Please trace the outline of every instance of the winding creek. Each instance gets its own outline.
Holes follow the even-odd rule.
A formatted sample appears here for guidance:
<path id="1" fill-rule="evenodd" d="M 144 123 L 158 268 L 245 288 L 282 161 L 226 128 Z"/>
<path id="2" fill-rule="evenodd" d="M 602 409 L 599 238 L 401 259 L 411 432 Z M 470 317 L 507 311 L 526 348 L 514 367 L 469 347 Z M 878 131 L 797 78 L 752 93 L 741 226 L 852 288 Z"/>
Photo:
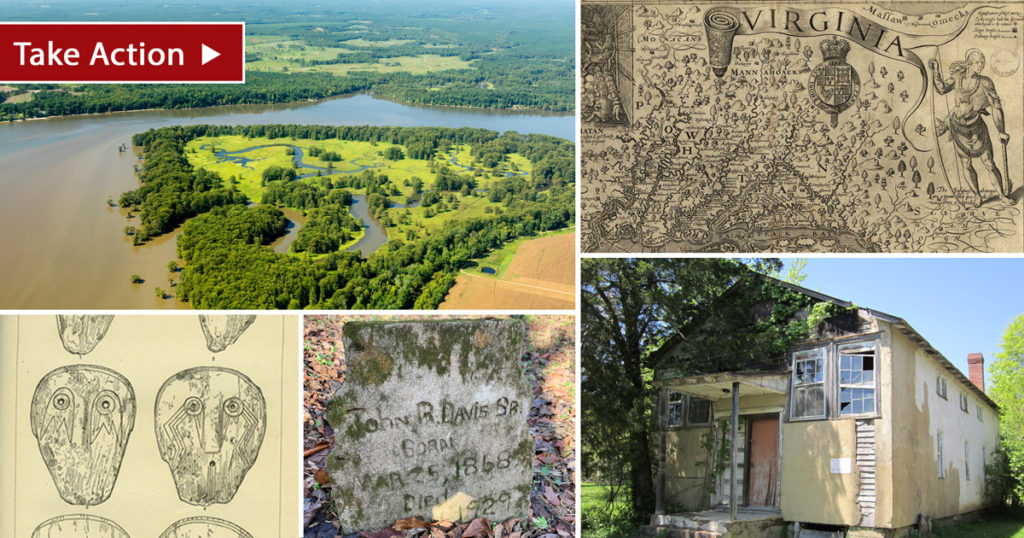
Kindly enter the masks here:
<path id="1" fill-rule="evenodd" d="M 162 126 L 188 124 L 301 124 L 475 127 L 496 130 L 548 134 L 574 140 L 574 117 L 565 115 L 409 106 L 361 94 L 312 103 L 215 107 L 206 109 L 139 111 L 0 124 L 0 250 L 0 307 L 10 309 L 187 308 L 188 304 L 156 298 L 154 287 L 168 288 L 167 262 L 175 258 L 175 231 L 137 248 L 122 231 L 128 223 L 121 210 L 106 204 L 139 184 L 133 170 L 137 160 L 132 152 L 118 152 L 119 146 L 128 145 L 133 134 Z M 366 224 L 367 235 L 352 249 L 370 253 L 387 240 L 382 229 L 368 215 L 365 198 L 359 195 L 350 210 Z M 278 252 L 286 251 L 304 220 L 298 211 L 284 210 L 292 224 L 287 234 L 271 245 Z M 135 286 L 128 282 L 135 273 L 146 281 Z"/>

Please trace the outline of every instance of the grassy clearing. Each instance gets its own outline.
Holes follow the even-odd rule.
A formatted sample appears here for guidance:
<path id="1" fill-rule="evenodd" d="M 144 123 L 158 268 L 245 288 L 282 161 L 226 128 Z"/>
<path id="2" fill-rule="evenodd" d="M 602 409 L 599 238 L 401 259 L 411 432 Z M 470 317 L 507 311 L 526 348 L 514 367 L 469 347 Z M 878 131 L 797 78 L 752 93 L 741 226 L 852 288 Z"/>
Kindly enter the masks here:
<path id="1" fill-rule="evenodd" d="M 1024 538 L 1024 511 L 988 516 L 978 521 L 961 523 L 953 526 L 934 525 L 934 536 L 944 538 L 971 538 L 976 537 L 997 538 Z"/>
<path id="2" fill-rule="evenodd" d="M 348 49 L 324 47 L 310 47 L 302 46 L 302 50 L 289 48 L 277 51 L 273 48 L 282 43 L 264 45 L 266 51 L 259 61 L 247 62 L 247 70 L 277 72 L 324 72 L 339 76 L 359 71 L 386 73 L 406 72 L 412 74 L 422 74 L 439 71 L 469 69 L 474 68 L 472 61 L 466 61 L 458 57 L 427 54 L 380 59 L 373 63 L 346 63 L 305 66 L 300 63 L 301 59 L 308 61 L 316 59 L 325 60 L 334 59 L 339 54 L 353 52 Z M 259 50 L 254 46 L 254 51 Z"/>
<path id="3" fill-rule="evenodd" d="M 257 34 L 253 35 L 246 35 L 246 42 L 247 46 L 273 43 L 292 40 L 291 38 L 285 35 L 265 34 Z M 251 52 L 251 48 L 247 49 Z"/>
<path id="4" fill-rule="evenodd" d="M 31 100 L 34 94 L 37 90 L 32 90 L 12 95 L 8 96 L 3 103 L 8 104 L 13 104 L 27 101 Z"/>
<path id="5" fill-rule="evenodd" d="M 361 38 L 358 38 L 340 42 L 341 43 L 354 46 L 363 47 L 390 47 L 413 42 L 413 40 L 409 40 L 393 39 L 377 41 L 372 41 Z"/>
<path id="6" fill-rule="evenodd" d="M 264 188 L 260 185 L 263 171 L 272 166 L 291 167 L 293 163 L 293 156 L 286 154 L 287 148 L 280 146 L 259 149 L 244 153 L 244 157 L 254 160 L 243 166 L 236 162 L 222 161 L 214 155 L 214 150 L 234 151 L 260 145 L 281 144 L 301 145 L 291 138 L 271 139 L 263 137 L 257 138 L 248 138 L 236 135 L 216 137 L 201 137 L 188 142 L 185 149 L 187 159 L 192 166 L 197 169 L 201 168 L 218 173 L 223 180 L 227 181 L 232 175 L 236 178 L 238 189 L 250 200 L 257 203 L 261 200 Z M 299 174 L 315 172 L 311 169 L 303 168 L 298 170 Z M 206 144 L 210 147 L 202 149 Z"/>

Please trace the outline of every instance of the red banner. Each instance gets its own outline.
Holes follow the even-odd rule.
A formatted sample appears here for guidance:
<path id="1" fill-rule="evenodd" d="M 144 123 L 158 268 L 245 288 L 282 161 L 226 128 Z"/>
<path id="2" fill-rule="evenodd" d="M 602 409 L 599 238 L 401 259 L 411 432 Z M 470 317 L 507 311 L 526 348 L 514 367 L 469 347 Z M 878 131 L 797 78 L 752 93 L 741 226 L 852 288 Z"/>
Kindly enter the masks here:
<path id="1" fill-rule="evenodd" d="M 0 23 L 0 83 L 245 83 L 244 23 L 49 23 Z"/>

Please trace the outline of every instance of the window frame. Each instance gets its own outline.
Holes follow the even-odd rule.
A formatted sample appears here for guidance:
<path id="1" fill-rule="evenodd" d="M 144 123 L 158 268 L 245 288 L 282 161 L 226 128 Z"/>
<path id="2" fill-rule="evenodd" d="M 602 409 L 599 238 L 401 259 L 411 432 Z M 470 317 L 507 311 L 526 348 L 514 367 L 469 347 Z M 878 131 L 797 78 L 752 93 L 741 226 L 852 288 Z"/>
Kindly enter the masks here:
<path id="1" fill-rule="evenodd" d="M 881 333 L 876 333 L 834 339 L 827 342 L 819 342 L 793 348 L 790 352 L 790 360 L 791 376 L 789 388 L 787 411 L 787 421 L 794 422 L 816 420 L 835 420 L 881 418 L 880 405 L 881 382 L 880 378 L 881 348 Z M 842 354 L 855 351 L 872 351 L 874 356 L 873 375 L 873 391 L 874 411 L 868 412 L 843 414 L 840 408 L 841 386 L 840 368 Z M 798 355 L 820 350 L 822 363 L 824 403 L 824 414 L 809 416 L 795 416 L 797 368 Z M 817 383 L 809 383 L 804 385 L 817 385 Z"/>
<path id="2" fill-rule="evenodd" d="M 968 397 L 966 393 L 960 392 L 960 409 L 965 413 L 969 413 L 969 401 Z"/>
<path id="3" fill-rule="evenodd" d="M 936 392 L 938 396 L 948 401 L 948 387 L 945 379 L 940 372 L 937 375 L 936 388 Z"/>
<path id="4" fill-rule="evenodd" d="M 827 371 L 828 359 L 828 351 L 827 346 L 818 346 L 805 349 L 796 350 L 791 353 L 791 378 L 789 394 L 789 413 L 791 421 L 817 420 L 827 419 L 829 415 L 828 400 L 828 375 Z M 821 386 L 822 394 L 822 415 L 795 415 L 797 379 L 797 362 L 808 362 L 813 360 L 821 361 L 818 370 L 823 380 L 809 383 L 801 383 L 801 387 Z M 817 351 L 818 359 L 808 358 L 796 359 L 799 354 L 809 354 Z"/>
<path id="5" fill-rule="evenodd" d="M 865 341 L 840 344 L 836 346 L 836 356 L 835 365 L 837 374 L 836 383 L 836 418 L 853 418 L 874 417 L 878 416 L 879 399 L 878 395 L 879 389 L 878 371 L 879 357 L 879 347 L 876 341 Z M 842 359 L 844 354 L 862 356 L 866 356 L 869 350 L 873 361 L 871 389 L 871 399 L 873 408 L 871 412 L 852 413 L 844 414 L 842 408 L 841 392 L 844 386 L 841 377 L 842 372 L 841 367 Z M 855 389 L 867 390 L 867 384 L 862 382 L 858 384 L 849 383 L 845 386 Z M 862 367 L 861 371 L 862 375 L 864 371 Z"/>
<path id="6" fill-rule="evenodd" d="M 666 429 L 673 430 L 694 427 L 708 427 L 714 422 L 714 414 L 713 401 L 708 399 L 695 397 L 684 393 L 666 388 L 665 402 L 666 400 L 664 421 Z M 694 422 L 690 421 L 691 403 L 697 400 L 702 401 L 706 401 L 708 406 L 707 417 L 707 422 Z M 674 425 L 671 421 L 673 403 L 680 406 L 679 417 L 679 422 Z M 679 395 L 679 400 L 673 401 L 672 396 L 674 394 Z"/>
<path id="7" fill-rule="evenodd" d="M 698 427 L 709 426 L 713 421 L 713 402 L 709 399 L 687 396 L 686 413 L 686 427 Z M 707 420 L 704 422 L 695 422 L 691 420 L 691 414 L 694 402 L 707 402 Z"/>
<path id="8" fill-rule="evenodd" d="M 938 479 L 945 479 L 945 472 L 943 460 L 943 431 L 939 429 L 936 433 L 937 460 L 938 472 Z"/>
<path id="9" fill-rule="evenodd" d="M 687 396 L 680 392 L 669 389 L 668 388 L 666 396 L 666 411 L 665 419 L 666 429 L 673 429 L 685 427 L 685 421 L 686 417 L 684 411 L 686 407 Z M 674 403 L 679 404 L 680 408 L 679 413 L 679 422 L 674 424 L 672 421 L 672 408 Z M 673 394 L 678 395 L 680 399 L 674 402 L 672 398 Z"/>

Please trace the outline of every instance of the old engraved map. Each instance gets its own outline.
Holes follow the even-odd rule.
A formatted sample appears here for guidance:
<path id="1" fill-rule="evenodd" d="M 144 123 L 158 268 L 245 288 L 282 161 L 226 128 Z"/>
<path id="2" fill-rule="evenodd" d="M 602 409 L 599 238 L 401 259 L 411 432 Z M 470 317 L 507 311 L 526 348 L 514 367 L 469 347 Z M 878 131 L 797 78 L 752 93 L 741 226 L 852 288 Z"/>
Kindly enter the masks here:
<path id="1" fill-rule="evenodd" d="M 1024 194 L 1024 71 L 1024 3 L 967 2 L 795 3 L 583 2 L 581 13 L 581 189 L 582 249 L 587 252 L 1024 252 L 1022 201 Z"/>

